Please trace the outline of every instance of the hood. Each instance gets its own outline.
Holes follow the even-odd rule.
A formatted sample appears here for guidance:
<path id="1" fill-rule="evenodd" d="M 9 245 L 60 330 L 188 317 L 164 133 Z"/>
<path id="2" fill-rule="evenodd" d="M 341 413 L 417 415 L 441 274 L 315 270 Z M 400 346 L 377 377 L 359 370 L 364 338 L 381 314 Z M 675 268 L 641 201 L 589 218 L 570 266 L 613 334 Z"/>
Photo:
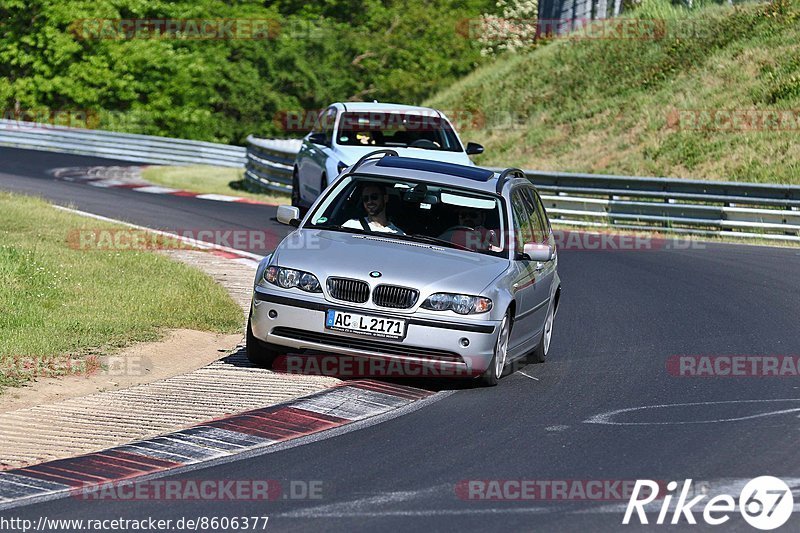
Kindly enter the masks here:
<path id="1" fill-rule="evenodd" d="M 274 252 L 271 264 L 314 273 L 323 285 L 328 276 L 348 277 L 366 281 L 373 287 L 379 284 L 388 284 L 417 288 L 422 296 L 434 292 L 453 292 L 477 295 L 509 267 L 509 260 L 492 256 L 375 235 L 365 235 L 313 229 L 299 229 L 285 238 Z M 377 278 L 369 277 L 372 271 L 379 271 L 382 275 Z"/>
<path id="2" fill-rule="evenodd" d="M 455 152 L 432 150 L 416 148 L 380 147 L 342 146 L 337 146 L 334 150 L 341 160 L 349 166 L 355 163 L 360 158 L 379 149 L 388 149 L 395 150 L 399 156 L 406 157 L 431 160 L 464 165 L 474 166 L 474 164 L 464 151 Z"/>

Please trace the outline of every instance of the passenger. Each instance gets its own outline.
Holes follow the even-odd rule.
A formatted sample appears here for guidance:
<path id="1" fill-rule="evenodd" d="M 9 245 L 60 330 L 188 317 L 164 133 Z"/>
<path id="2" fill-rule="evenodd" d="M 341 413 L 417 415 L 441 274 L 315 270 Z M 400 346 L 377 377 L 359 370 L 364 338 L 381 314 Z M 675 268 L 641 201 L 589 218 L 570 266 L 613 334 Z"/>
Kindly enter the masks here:
<path id="1" fill-rule="evenodd" d="M 485 250 L 500 251 L 499 244 L 496 231 L 485 227 L 486 214 L 484 210 L 466 207 L 459 209 L 457 213 L 458 221 L 458 226 L 450 228 L 439 237 L 472 250 L 485 251 Z"/>

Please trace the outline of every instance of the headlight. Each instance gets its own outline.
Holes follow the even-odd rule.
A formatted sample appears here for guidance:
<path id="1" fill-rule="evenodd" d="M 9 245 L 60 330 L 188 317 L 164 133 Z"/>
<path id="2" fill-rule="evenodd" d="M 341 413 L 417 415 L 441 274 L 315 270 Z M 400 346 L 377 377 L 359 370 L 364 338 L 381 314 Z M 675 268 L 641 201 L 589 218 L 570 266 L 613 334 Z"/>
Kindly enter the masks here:
<path id="1" fill-rule="evenodd" d="M 292 288 L 296 287 L 307 292 L 321 292 L 320 284 L 317 278 L 313 274 L 303 271 L 275 266 L 270 266 L 265 270 L 263 278 L 269 283 L 284 288 Z"/>
<path id="2" fill-rule="evenodd" d="M 459 314 L 475 314 L 487 312 L 492 309 L 492 300 L 482 297 L 458 294 L 442 293 L 435 293 L 429 297 L 422 303 L 421 307 L 425 309 L 440 311 L 451 310 Z"/>

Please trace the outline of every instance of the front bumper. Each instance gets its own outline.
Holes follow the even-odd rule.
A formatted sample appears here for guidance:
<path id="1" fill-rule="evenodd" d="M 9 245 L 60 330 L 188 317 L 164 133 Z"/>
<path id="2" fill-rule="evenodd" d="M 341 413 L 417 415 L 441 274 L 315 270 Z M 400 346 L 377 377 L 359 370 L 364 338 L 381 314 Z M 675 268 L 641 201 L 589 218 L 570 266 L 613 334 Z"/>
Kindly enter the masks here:
<path id="1" fill-rule="evenodd" d="M 307 350 L 317 353 L 327 353 L 369 358 L 384 358 L 412 365 L 433 365 L 442 370 L 441 376 L 476 376 L 482 374 L 490 365 L 498 332 L 498 322 L 465 320 L 456 322 L 410 314 L 392 313 L 328 302 L 322 296 L 306 295 L 301 299 L 283 292 L 270 291 L 259 286 L 254 292 L 251 313 L 251 328 L 255 337 L 265 342 L 300 351 Z M 403 318 L 407 320 L 406 337 L 402 340 L 393 340 L 329 330 L 324 327 L 327 309 L 333 309 L 389 318 Z M 462 345 L 463 338 L 470 342 L 466 347 Z"/>

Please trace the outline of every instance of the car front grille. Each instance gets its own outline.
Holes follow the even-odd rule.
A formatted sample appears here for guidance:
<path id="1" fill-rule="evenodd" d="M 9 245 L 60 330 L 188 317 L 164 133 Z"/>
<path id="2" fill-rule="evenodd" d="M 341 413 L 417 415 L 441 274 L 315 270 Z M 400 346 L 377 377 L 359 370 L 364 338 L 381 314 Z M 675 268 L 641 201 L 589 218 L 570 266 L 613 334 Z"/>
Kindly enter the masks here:
<path id="1" fill-rule="evenodd" d="M 417 301 L 419 295 L 419 291 L 410 288 L 390 285 L 378 285 L 373 292 L 373 301 L 376 305 L 389 308 L 406 309 L 412 307 Z"/>
<path id="2" fill-rule="evenodd" d="M 272 330 L 273 335 L 285 338 L 342 348 L 349 348 L 383 355 L 412 357 L 427 360 L 454 363 L 464 363 L 464 359 L 459 354 L 443 350 L 414 347 L 401 344 L 377 340 L 373 338 L 357 338 L 327 333 L 310 332 L 294 328 L 282 327 L 277 327 Z"/>
<path id="3" fill-rule="evenodd" d="M 345 278 L 331 277 L 327 279 L 327 288 L 331 297 L 339 300 L 357 303 L 364 303 L 368 301 L 369 297 L 369 285 L 363 281 Z"/>

